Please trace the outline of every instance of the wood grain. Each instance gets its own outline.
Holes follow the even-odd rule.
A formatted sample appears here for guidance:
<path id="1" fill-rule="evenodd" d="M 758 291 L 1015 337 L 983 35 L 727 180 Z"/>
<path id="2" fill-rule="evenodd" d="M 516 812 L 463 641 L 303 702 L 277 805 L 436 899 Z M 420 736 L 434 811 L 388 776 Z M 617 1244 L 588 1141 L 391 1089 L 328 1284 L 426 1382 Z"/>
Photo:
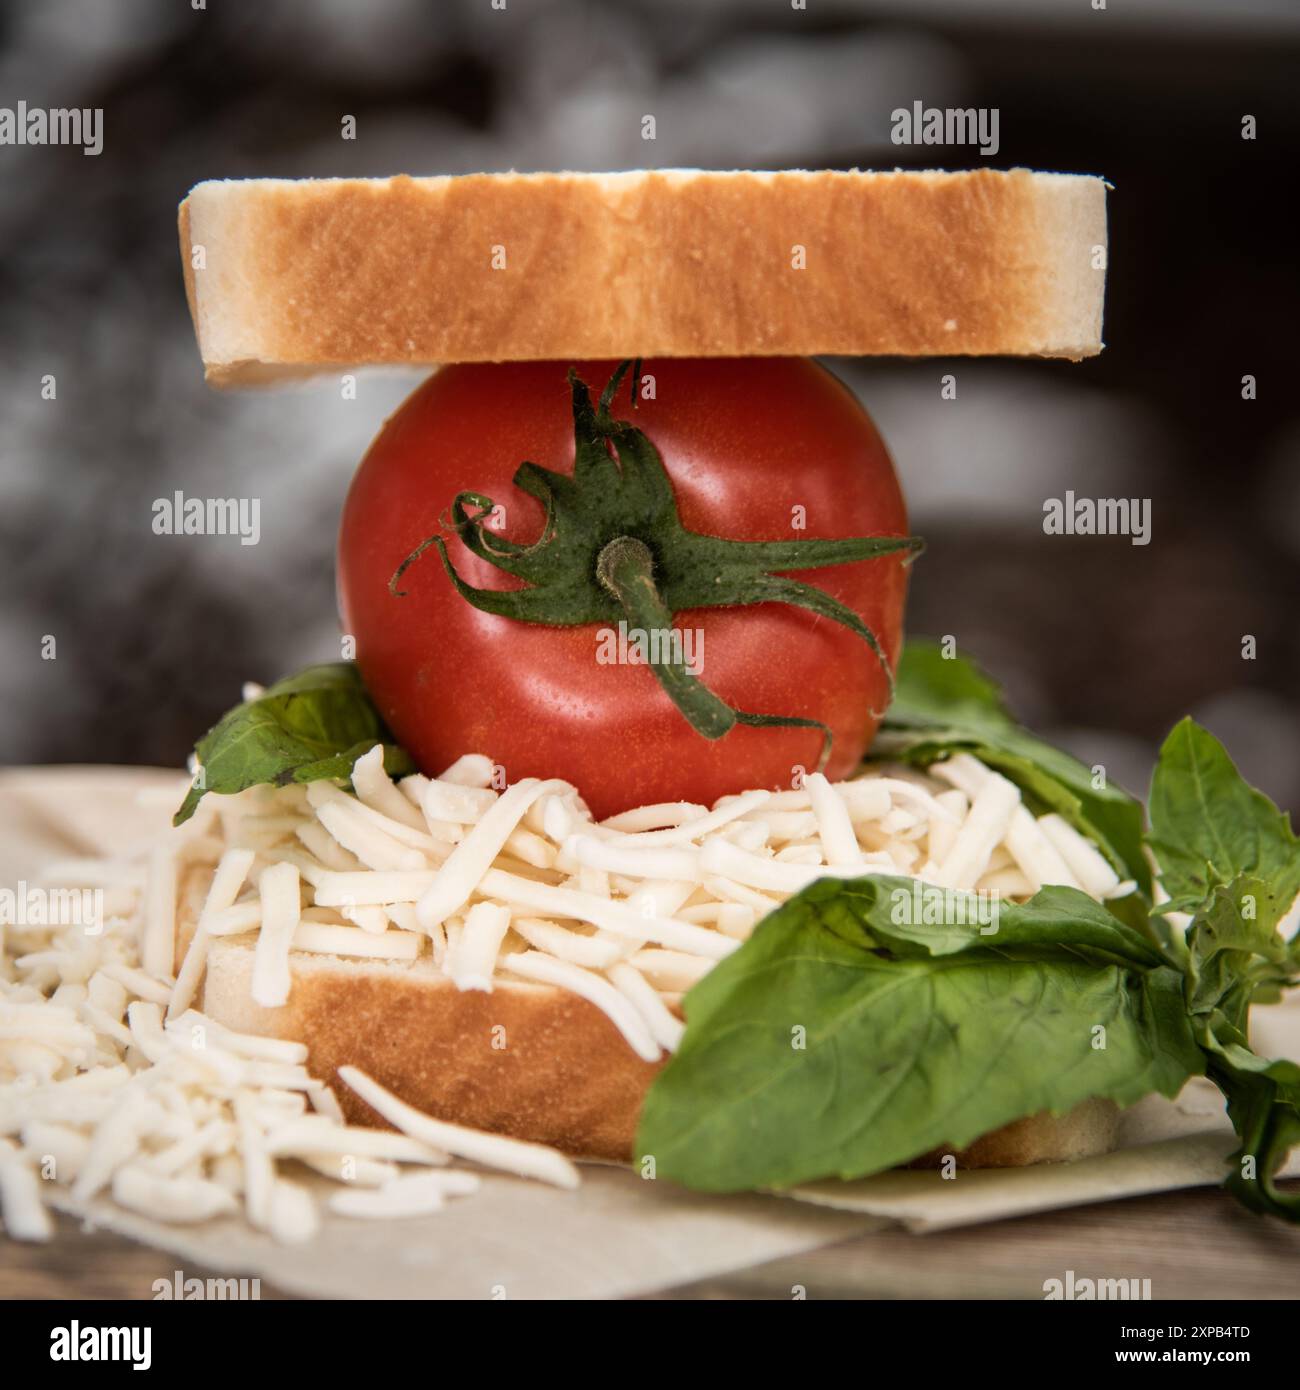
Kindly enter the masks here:
<path id="1" fill-rule="evenodd" d="M 809 1299 L 1043 1299 L 1043 1281 L 1074 1270 L 1076 1278 L 1150 1278 L 1153 1299 L 1275 1299 L 1296 1297 L 1300 1267 L 1300 1228 L 1250 1214 L 1219 1188 L 1167 1193 L 1028 1217 L 922 1237 L 899 1230 L 885 1231 L 674 1290 L 663 1296 L 678 1298 L 792 1298 L 794 1286 L 803 1286 Z"/>
<path id="2" fill-rule="evenodd" d="M 0 1302 L 17 1299 L 78 1299 L 153 1300 L 155 1280 L 172 1280 L 179 1266 L 185 1278 L 221 1277 L 220 1272 L 193 1266 L 181 1266 L 180 1257 L 102 1230 L 84 1230 L 80 1221 L 72 1217 L 51 1213 L 56 1225 L 56 1236 L 46 1244 L 19 1243 L 0 1236 Z M 261 1282 L 260 1298 L 279 1299 L 290 1296 Z"/>
<path id="3" fill-rule="evenodd" d="M 1073 1270 L 1077 1278 L 1150 1278 L 1155 1299 L 1263 1299 L 1296 1297 L 1300 1267 L 1300 1229 L 1250 1215 L 1220 1190 L 1204 1189 L 1134 1199 L 923 1236 L 892 1229 L 653 1295 L 669 1299 L 789 1299 L 798 1285 L 810 1299 L 1042 1299 L 1044 1280 Z M 45 1245 L 24 1245 L 0 1238 L 0 1299 L 151 1299 L 155 1279 L 172 1279 L 178 1258 L 103 1232 L 84 1233 L 76 1220 L 60 1216 L 55 1240 Z M 289 1296 L 263 1282 L 261 1298 Z M 207 1277 L 218 1272 L 187 1267 L 185 1277 Z"/>

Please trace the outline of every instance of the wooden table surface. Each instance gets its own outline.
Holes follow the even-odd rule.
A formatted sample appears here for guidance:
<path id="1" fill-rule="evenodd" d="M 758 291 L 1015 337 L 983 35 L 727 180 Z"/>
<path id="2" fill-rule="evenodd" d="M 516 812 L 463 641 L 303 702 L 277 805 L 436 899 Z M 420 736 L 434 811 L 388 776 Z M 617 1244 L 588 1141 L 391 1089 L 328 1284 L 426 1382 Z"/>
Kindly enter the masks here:
<path id="1" fill-rule="evenodd" d="M 946 1233 L 918 1236 L 898 1230 L 880 1232 L 657 1294 L 652 1297 L 694 1299 L 791 1298 L 801 1286 L 809 1299 L 1043 1298 L 1043 1281 L 1073 1270 L 1077 1278 L 1150 1278 L 1155 1299 L 1268 1299 L 1300 1296 L 1300 1228 L 1249 1214 L 1218 1189 L 1196 1189 L 1021 1218 Z M 103 1232 L 83 1234 L 77 1221 L 61 1216 L 55 1239 L 46 1245 L 22 1245 L 0 1237 L 0 1298 L 151 1299 L 154 1280 L 173 1277 L 178 1258 Z M 217 1272 L 185 1267 L 186 1277 L 204 1277 Z M 262 1298 L 286 1296 L 263 1282 Z"/>

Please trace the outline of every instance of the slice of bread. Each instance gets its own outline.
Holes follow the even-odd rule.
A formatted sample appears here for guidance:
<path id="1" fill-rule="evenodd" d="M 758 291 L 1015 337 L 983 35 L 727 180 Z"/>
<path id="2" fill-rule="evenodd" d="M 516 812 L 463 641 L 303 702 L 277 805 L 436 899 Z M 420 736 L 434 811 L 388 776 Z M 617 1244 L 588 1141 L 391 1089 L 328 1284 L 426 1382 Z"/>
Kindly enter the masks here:
<path id="1" fill-rule="evenodd" d="M 221 386 L 264 384 L 357 366 L 515 360 L 748 355 L 1040 355 L 1078 359 L 1100 351 L 1105 270 L 1106 186 L 1100 178 L 1035 172 L 670 171 L 605 174 L 510 174 L 423 178 L 217 181 L 198 184 L 179 208 L 180 241 L 189 302 L 208 381 Z"/>
<path id="2" fill-rule="evenodd" d="M 437 1118 L 551 1145 L 576 1157 L 630 1160 L 642 1101 L 660 1066 L 639 1059 L 602 1011 L 580 997 L 560 988 L 498 980 L 492 993 L 462 992 L 426 957 L 407 963 L 355 960 L 297 952 L 290 955 L 292 986 L 288 1004 L 275 1010 L 259 1007 L 251 999 L 255 935 L 212 940 L 202 1010 L 216 1022 L 240 1031 L 301 1041 L 309 1047 L 309 1071 L 334 1086 L 346 1116 L 354 1124 L 383 1125 L 378 1116 L 336 1078 L 339 1066 L 357 1065 L 413 1106 Z M 1106 1152 L 1113 1146 L 1118 1112 L 1108 1101 L 1088 1101 L 1062 1117 L 1039 1113 L 986 1135 L 956 1157 L 960 1167 L 1002 1167 L 1071 1160 Z M 916 1166 L 937 1166 L 941 1151 L 917 1161 Z"/>
<path id="3" fill-rule="evenodd" d="M 413 1106 L 440 1119 L 547 1144 L 577 1156 L 621 1160 L 630 1158 L 642 1100 L 660 1066 L 638 1058 L 603 1012 L 579 996 L 556 987 L 496 980 L 493 992 L 460 991 L 427 955 L 413 962 L 358 960 L 296 952 L 290 956 L 292 985 L 287 1005 L 267 1010 L 253 1002 L 251 992 L 256 935 L 213 939 L 210 947 L 202 1008 L 212 1020 L 239 1031 L 303 1042 L 309 1048 L 309 1071 L 334 1087 L 349 1122 L 383 1126 L 378 1116 L 336 1078 L 340 1065 L 356 1065 Z"/>

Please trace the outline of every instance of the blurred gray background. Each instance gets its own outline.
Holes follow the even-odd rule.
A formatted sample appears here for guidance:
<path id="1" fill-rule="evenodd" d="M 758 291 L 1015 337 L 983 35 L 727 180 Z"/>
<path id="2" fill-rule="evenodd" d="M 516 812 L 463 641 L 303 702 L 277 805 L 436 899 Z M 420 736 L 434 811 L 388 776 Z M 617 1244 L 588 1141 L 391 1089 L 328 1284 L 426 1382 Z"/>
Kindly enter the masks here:
<path id="1" fill-rule="evenodd" d="M 1142 792 L 1163 731 L 1190 710 L 1224 738 L 1248 776 L 1284 805 L 1300 806 L 1300 400 L 1296 389 L 1297 239 L 1290 199 L 1300 154 L 1300 4 L 1287 0 L 1031 0 L 809 0 L 801 11 L 786 0 L 507 0 L 357 0 L 192 6 L 184 0 L 44 0 L 0 8 L 0 105 L 103 107 L 104 151 L 0 146 L 0 761 L 177 764 L 249 678 L 267 680 L 337 652 L 331 552 L 343 494 L 365 446 L 414 379 L 363 376 L 356 401 L 341 401 L 337 383 L 262 396 L 205 390 L 183 297 L 174 222 L 176 202 L 200 178 L 639 167 L 1031 167 L 1103 174 L 1113 182 L 1106 353 L 1082 365 L 991 360 L 836 362 L 875 416 L 892 448 L 929 552 L 916 567 L 909 630 L 954 636 L 1003 680 L 1020 715 Z M 1065 493 L 1152 498 L 1153 543 L 1044 536 L 1042 502 Z M 914 102 L 1000 109 L 1000 153 L 891 145 L 890 111 Z M 262 541 L 153 535 L 151 502 L 180 488 L 188 495 L 260 497 Z M 940 400 L 940 376 L 957 373 L 958 400 Z M 642 114 L 656 114 L 657 140 L 641 140 Z M 1258 400 L 1241 400 L 1244 374 L 1258 377 Z M 1242 635 L 1257 637 L 1257 658 L 1242 660 Z M 1257 118 L 1258 139 L 1240 138 L 1245 114 Z M 357 118 L 356 141 L 339 138 L 347 114 Z M 41 399 L 44 375 L 56 376 L 57 399 Z M 41 659 L 46 634 L 57 638 L 56 660 Z"/>

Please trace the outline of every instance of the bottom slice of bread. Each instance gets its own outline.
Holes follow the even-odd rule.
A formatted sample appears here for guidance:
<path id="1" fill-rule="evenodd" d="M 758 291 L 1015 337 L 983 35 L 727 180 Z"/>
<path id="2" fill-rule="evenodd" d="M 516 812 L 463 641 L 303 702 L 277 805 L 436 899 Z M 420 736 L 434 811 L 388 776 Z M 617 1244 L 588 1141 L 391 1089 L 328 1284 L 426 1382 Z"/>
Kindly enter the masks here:
<path id="1" fill-rule="evenodd" d="M 575 1156 L 620 1160 L 630 1158 L 641 1102 L 660 1066 L 639 1059 L 603 1012 L 567 989 L 496 980 L 492 992 L 460 991 L 427 955 L 414 962 L 360 960 L 295 952 L 290 958 L 292 985 L 287 1005 L 275 1009 L 258 1006 L 251 995 L 255 936 L 213 939 L 209 952 L 202 1010 L 216 1022 L 236 1030 L 303 1042 L 309 1049 L 309 1071 L 333 1087 L 349 1122 L 380 1126 L 380 1118 L 336 1078 L 339 1066 L 356 1065 L 410 1104 L 436 1118 L 553 1146 Z"/>
<path id="2" fill-rule="evenodd" d="M 428 958 L 400 963 L 295 953 L 290 957 L 292 986 L 287 1005 L 268 1009 L 253 1003 L 251 991 L 255 936 L 213 939 L 209 951 L 203 1010 L 213 1021 L 235 1030 L 305 1043 L 311 1073 L 333 1086 L 349 1122 L 382 1127 L 379 1115 L 336 1080 L 339 1066 L 356 1065 L 414 1107 L 440 1119 L 550 1145 L 577 1157 L 630 1160 L 642 1101 L 661 1064 L 640 1060 L 603 1012 L 579 996 L 561 988 L 497 980 L 493 992 L 461 992 Z M 1062 1116 L 1035 1114 L 996 1130 L 954 1156 L 962 1167 L 999 1167 L 1071 1160 L 1106 1152 L 1113 1146 L 1119 1111 L 1107 1101 L 1089 1101 Z M 947 1151 L 938 1149 L 912 1166 L 938 1166 Z"/>

